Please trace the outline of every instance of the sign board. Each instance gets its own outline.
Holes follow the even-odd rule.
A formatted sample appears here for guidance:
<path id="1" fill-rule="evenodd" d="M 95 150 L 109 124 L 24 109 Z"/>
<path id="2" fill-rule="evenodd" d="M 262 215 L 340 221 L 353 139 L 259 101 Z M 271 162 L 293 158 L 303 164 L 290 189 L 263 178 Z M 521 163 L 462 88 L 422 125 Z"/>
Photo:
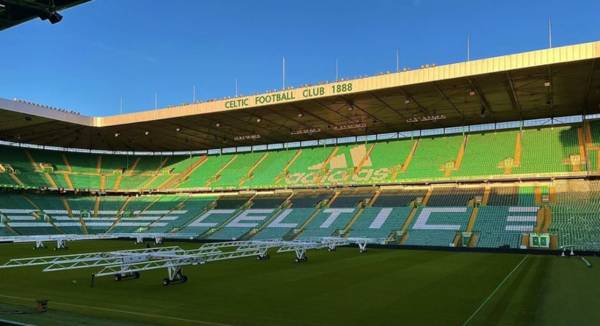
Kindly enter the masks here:
<path id="1" fill-rule="evenodd" d="M 530 248 L 549 248 L 550 246 L 550 234 L 546 233 L 530 233 L 529 241 L 530 243 L 529 244 Z"/>

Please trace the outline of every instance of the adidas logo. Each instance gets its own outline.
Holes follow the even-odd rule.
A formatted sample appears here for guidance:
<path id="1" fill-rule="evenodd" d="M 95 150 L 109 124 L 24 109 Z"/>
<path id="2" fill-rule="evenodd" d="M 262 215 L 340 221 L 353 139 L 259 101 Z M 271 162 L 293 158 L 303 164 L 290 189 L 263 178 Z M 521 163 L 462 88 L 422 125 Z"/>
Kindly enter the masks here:
<path id="1" fill-rule="evenodd" d="M 372 165 L 370 155 L 367 155 L 367 145 L 360 145 L 350 149 L 349 157 L 348 159 L 346 153 L 339 154 L 332 157 L 329 161 L 325 161 L 314 165 L 309 167 L 308 169 L 313 171 L 317 170 L 328 169 L 342 169 L 358 167 L 358 166 L 365 167 L 371 167 Z"/>

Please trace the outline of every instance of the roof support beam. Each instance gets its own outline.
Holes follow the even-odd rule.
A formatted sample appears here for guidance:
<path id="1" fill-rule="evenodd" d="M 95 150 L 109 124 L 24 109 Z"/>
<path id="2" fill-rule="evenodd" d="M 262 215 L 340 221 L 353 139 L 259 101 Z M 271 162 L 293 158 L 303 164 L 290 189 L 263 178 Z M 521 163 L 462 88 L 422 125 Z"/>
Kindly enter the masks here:
<path id="1" fill-rule="evenodd" d="M 285 130 L 287 134 L 279 134 L 277 135 L 283 135 L 283 137 L 290 137 L 296 140 L 299 138 L 291 134 L 290 129 L 290 128 L 286 126 L 263 117 L 260 117 L 254 114 L 250 113 L 248 113 L 256 119 L 260 119 L 262 124 L 262 122 L 263 122 L 277 126 L 280 130 Z"/>
<path id="2" fill-rule="evenodd" d="M 282 118 L 283 119 L 292 121 L 296 124 L 298 124 L 307 129 L 312 128 L 315 126 L 310 126 L 300 120 L 285 116 L 279 112 L 275 112 L 278 110 L 270 109 L 269 108 L 269 112 L 278 116 Z M 324 130 L 322 127 L 321 132 L 322 132 L 330 137 L 334 137 L 333 136 L 332 134 L 328 132 L 326 128 Z M 297 110 L 301 111 L 302 115 L 306 114 L 305 112 L 300 109 L 295 107 Z M 310 115 L 313 116 L 314 118 L 314 115 Z"/>
<path id="3" fill-rule="evenodd" d="M 456 112 L 461 116 L 463 123 L 465 122 L 465 116 L 463 112 L 458 109 L 458 108 L 446 94 L 442 90 L 437 83 L 433 83 L 434 88 L 435 88 L 440 95 L 441 96 L 445 99 Z"/>
<path id="4" fill-rule="evenodd" d="M 389 110 L 393 112 L 404 120 L 406 120 L 406 116 L 395 109 L 387 102 L 380 97 L 373 93 L 369 93 L 369 95 L 373 96 L 376 100 Z"/>
<path id="5" fill-rule="evenodd" d="M 209 146 L 212 146 L 212 141 L 208 138 L 220 138 L 227 145 L 231 144 L 231 141 L 224 136 L 210 131 L 210 128 L 201 128 L 204 130 L 199 130 L 191 127 L 176 123 L 172 123 L 176 128 L 180 128 L 180 133 L 187 137 L 191 137 L 195 139 L 200 139 L 209 143 L 202 143 L 205 144 L 209 144 Z M 187 150 L 190 148 L 186 149 Z"/>
<path id="6" fill-rule="evenodd" d="M 402 88 L 399 88 L 400 91 L 404 97 L 412 103 L 414 103 L 420 111 L 424 114 L 429 114 L 429 110 L 419 103 L 409 92 Z"/>
<path id="7" fill-rule="evenodd" d="M 57 128 L 52 128 L 42 131 L 38 131 L 27 128 L 26 127 L 17 129 L 16 134 L 20 136 L 24 140 L 40 140 L 44 142 L 42 143 L 47 143 L 47 138 L 57 134 L 64 133 L 68 134 L 72 132 L 73 128 L 68 128 L 59 125 Z M 13 136 L 15 134 L 15 130 L 10 130 L 10 132 Z M 19 130 L 23 130 L 23 132 L 19 132 Z"/>
<path id="8" fill-rule="evenodd" d="M 290 104 L 291 106 L 295 108 L 303 114 L 309 115 L 310 116 L 325 123 L 327 128 L 328 127 L 334 125 L 334 123 L 326 119 L 319 115 L 317 115 L 313 113 L 309 110 L 304 110 L 306 109 L 301 108 L 295 104 Z"/>
<path id="9" fill-rule="evenodd" d="M 381 120 L 374 115 L 358 105 L 351 100 L 343 96 L 339 96 L 348 104 L 349 107 L 356 108 L 372 119 L 374 123 L 380 123 L 384 125 L 389 128 L 391 126 L 385 122 Z M 364 121 L 367 122 L 368 124 L 368 121 Z"/>
<path id="10" fill-rule="evenodd" d="M 510 72 L 506 72 L 506 88 L 510 99 L 512 104 L 513 109 L 518 110 L 519 114 L 520 120 L 523 120 L 523 116 L 522 107 L 519 101 L 516 90 L 513 80 L 510 74 Z"/>
<path id="11" fill-rule="evenodd" d="M 554 86 L 553 73 L 552 66 L 549 66 L 547 70 L 548 75 L 546 81 L 550 82 L 550 87 L 546 87 L 548 88 L 547 93 L 547 98 L 546 102 L 549 104 L 549 108 L 551 113 L 551 117 L 552 119 L 557 116 L 556 115 L 554 104 Z"/>
<path id="12" fill-rule="evenodd" d="M 315 103 L 324 109 L 334 113 L 339 116 L 343 118 L 345 120 L 352 120 L 352 118 L 345 115 L 341 113 L 337 110 L 333 109 L 327 105 L 320 102 L 321 101 L 315 100 L 314 101 Z"/>
<path id="13" fill-rule="evenodd" d="M 589 75 L 587 79 L 585 95 L 583 113 L 586 114 L 590 108 L 590 97 L 592 89 L 593 81 L 593 77 L 595 73 L 596 60 L 592 60 Z M 592 111 L 594 110 L 589 110 Z"/>
<path id="14" fill-rule="evenodd" d="M 248 134 L 254 134 L 258 132 L 256 130 L 252 130 L 245 128 L 240 127 L 241 124 L 243 126 L 248 125 L 248 121 L 245 121 L 239 118 L 237 118 L 237 115 L 226 114 L 226 120 L 229 121 L 235 121 L 239 122 L 235 124 L 234 129 L 240 130 Z M 260 135 L 262 140 L 263 139 L 264 139 L 270 142 L 276 143 L 277 141 L 270 137 L 268 137 L 264 135 Z M 276 133 L 275 137 L 282 137 L 281 133 Z M 235 135 L 231 135 L 233 140 L 233 136 L 237 136 Z M 258 122 L 254 121 L 255 125 Z M 273 132 L 273 129 L 269 131 Z M 223 124 L 223 122 L 220 123 Z"/>
<path id="15" fill-rule="evenodd" d="M 310 111 L 311 110 L 306 110 L 300 107 L 295 104 L 289 104 L 296 109 L 301 113 L 304 115 L 307 115 L 311 117 L 324 123 L 326 125 L 322 128 L 321 129 L 321 133 L 325 134 L 329 137 L 336 137 L 338 136 L 331 132 L 330 133 L 329 128 L 334 125 L 334 123 L 324 118 L 320 115 L 315 114 Z M 314 126 L 312 127 L 316 127 L 318 126 Z"/>
<path id="16" fill-rule="evenodd" d="M 187 151 L 191 148 L 197 148 L 197 144 L 203 147 L 211 146 L 211 142 L 204 137 L 200 137 L 191 133 L 187 129 L 183 129 L 179 132 L 175 133 L 177 131 L 168 131 L 164 129 L 157 128 L 153 128 L 150 136 L 154 138 L 159 137 L 163 146 L 161 150 L 172 150 L 178 146 L 188 144 Z M 229 141 L 226 138 L 225 140 L 221 139 L 225 144 Z M 180 144 L 178 145 L 170 145 L 172 144 Z"/>
<path id="17" fill-rule="evenodd" d="M 485 95 L 481 90 L 478 85 L 474 82 L 472 78 L 468 78 L 468 81 L 472 89 L 476 94 L 479 97 L 481 105 L 485 108 L 486 111 L 492 113 L 490 114 L 494 114 L 494 112 L 490 104 Z"/>
<path id="18" fill-rule="evenodd" d="M 171 151 L 176 145 L 170 145 L 173 144 L 181 144 L 177 146 L 181 146 L 183 144 L 187 144 L 189 145 L 188 149 L 193 148 L 194 143 L 199 144 L 204 147 L 206 146 L 210 146 L 210 142 L 206 142 L 205 138 L 196 137 L 188 135 L 181 134 L 183 131 L 177 134 L 173 133 L 176 131 L 171 132 L 164 129 L 154 128 L 149 136 L 149 137 L 153 137 L 149 140 L 159 139 L 160 141 L 154 145 L 157 147 L 161 147 L 161 151 Z M 142 137 L 147 137 L 145 136 L 139 136 Z"/>
<path id="19" fill-rule="evenodd" d="M 388 103 L 381 98 L 375 94 L 371 92 L 369 94 L 382 104 L 388 109 L 400 117 L 404 120 L 408 119 L 401 113 L 395 109 Z"/>

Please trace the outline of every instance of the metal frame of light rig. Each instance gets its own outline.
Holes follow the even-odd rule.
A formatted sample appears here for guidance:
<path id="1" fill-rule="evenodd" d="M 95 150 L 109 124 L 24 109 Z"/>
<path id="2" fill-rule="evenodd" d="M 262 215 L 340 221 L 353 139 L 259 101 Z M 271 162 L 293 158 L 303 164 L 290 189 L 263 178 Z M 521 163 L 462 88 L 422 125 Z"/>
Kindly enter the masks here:
<path id="1" fill-rule="evenodd" d="M 184 239 L 193 239 L 193 237 L 161 233 L 113 233 L 109 234 L 102 234 L 90 235 L 72 234 L 38 235 L 5 236 L 0 237 L 0 242 L 27 243 L 34 243 L 34 249 L 41 249 L 46 248 L 45 242 L 56 242 L 55 250 L 67 249 L 67 243 L 72 241 L 95 240 L 101 240 L 125 238 L 135 239 L 135 242 L 139 244 L 144 242 L 144 240 L 149 239 L 153 240 L 156 245 L 161 245 L 164 239 L 171 239 L 175 240 Z"/>
<path id="2" fill-rule="evenodd" d="M 0 269 L 36 266 L 46 266 L 42 272 L 51 272 L 82 269 L 87 268 L 103 268 L 92 274 L 92 287 L 96 277 L 113 276 L 116 281 L 127 279 L 136 279 L 140 277 L 140 272 L 161 269 L 167 269 L 167 277 L 162 280 L 163 285 L 186 282 L 188 278 L 182 272 L 183 266 L 207 264 L 206 263 L 254 256 L 259 260 L 269 259 L 268 250 L 274 248 L 278 248 L 277 253 L 295 252 L 297 262 L 303 262 L 307 261 L 306 251 L 326 248 L 330 251 L 334 251 L 336 247 L 354 244 L 358 245 L 361 253 L 366 251 L 366 244 L 373 240 L 361 238 L 323 238 L 315 241 L 286 241 L 276 240 L 254 241 L 238 241 L 207 243 L 196 249 L 186 250 L 176 246 L 161 247 L 103 252 L 98 252 L 79 254 L 10 259 L 7 263 L 0 265 Z"/>

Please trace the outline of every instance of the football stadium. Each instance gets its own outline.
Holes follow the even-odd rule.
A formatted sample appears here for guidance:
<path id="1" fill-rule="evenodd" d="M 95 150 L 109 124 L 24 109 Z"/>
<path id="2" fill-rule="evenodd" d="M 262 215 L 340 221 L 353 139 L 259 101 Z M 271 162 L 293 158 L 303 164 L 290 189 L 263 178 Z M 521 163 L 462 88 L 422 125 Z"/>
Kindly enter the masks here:
<path id="1" fill-rule="evenodd" d="M 438 65 L 432 64 L 367 76 L 281 88 L 276 90 L 103 116 L 89 115 L 23 100 L 0 98 L 0 323 L 14 325 L 599 325 L 599 313 L 600 193 L 600 42 L 585 42 Z M 57 24 L 68 7 L 88 5 L 81 1 L 0 0 L 0 30 L 15 30 L 38 18 Z"/>

